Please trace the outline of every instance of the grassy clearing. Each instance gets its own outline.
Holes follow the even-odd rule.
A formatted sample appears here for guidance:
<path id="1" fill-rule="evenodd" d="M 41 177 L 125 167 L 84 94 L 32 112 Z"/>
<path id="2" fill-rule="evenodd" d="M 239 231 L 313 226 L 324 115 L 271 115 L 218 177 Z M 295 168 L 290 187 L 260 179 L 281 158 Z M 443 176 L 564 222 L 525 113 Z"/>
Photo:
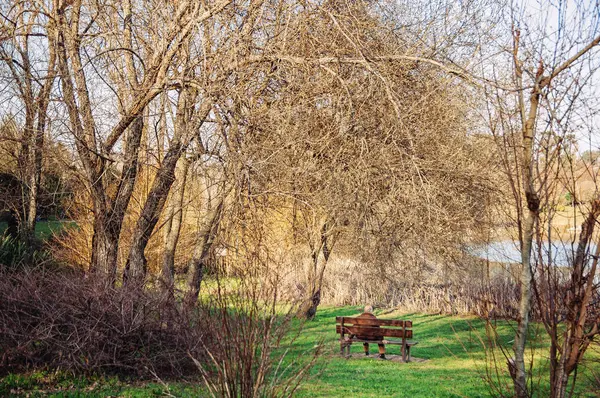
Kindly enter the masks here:
<path id="1" fill-rule="evenodd" d="M 71 228 L 76 226 L 76 223 L 73 221 L 51 220 L 47 220 L 45 221 L 40 221 L 36 223 L 36 237 L 41 240 L 44 241 L 50 238 L 54 233 L 59 233 L 66 228 Z M 7 222 L 0 222 L 0 235 L 2 235 L 7 227 Z"/>
<path id="2" fill-rule="evenodd" d="M 173 383 L 167 386 L 157 382 L 145 383 L 129 383 L 125 380 L 121 380 L 117 378 L 91 377 L 76 377 L 63 373 L 35 372 L 25 375 L 18 375 L 12 374 L 0 379 L 0 397 L 19 397 L 23 396 L 34 397 L 72 398 L 87 397 L 137 397 L 141 398 L 152 397 L 164 397 L 170 394 L 179 397 L 198 397 L 204 395 L 199 386 L 193 384 Z"/>
<path id="3" fill-rule="evenodd" d="M 476 318 L 455 317 L 434 315 L 391 313 L 377 315 L 384 318 L 413 319 L 414 339 L 420 342 L 413 349 L 413 357 L 427 359 L 423 362 L 402 363 L 362 357 L 362 345 L 357 344 L 352 347 L 353 358 L 347 359 L 339 357 L 339 346 L 335 332 L 335 316 L 353 316 L 360 312 L 358 307 L 321 308 L 315 320 L 307 323 L 286 356 L 286 361 L 307 358 L 316 343 L 322 339 L 326 346 L 325 353 L 311 373 L 311 377 L 298 392 L 299 397 L 437 397 L 487 397 L 492 395 L 483 377 L 485 373 L 485 353 L 480 338 L 485 339 L 485 324 Z M 87 396 L 111 396 L 142 397 L 165 396 L 166 386 L 159 383 L 128 384 L 126 380 L 95 378 L 77 378 L 36 373 L 28 376 L 10 375 L 0 380 L 0 396 L 18 395 L 66 397 Z M 205 396 L 201 384 L 168 383 L 169 394 L 180 397 Z M 578 377 L 577 397 L 596 397 L 589 379 L 589 369 L 584 369 Z M 500 321 L 498 328 L 500 341 L 509 347 L 513 332 L 509 323 Z M 542 357 L 546 344 L 537 338 L 536 369 L 544 375 L 547 364 Z M 548 395 L 548 391 L 544 389 L 547 382 L 542 380 L 537 396 L 544 397 Z M 387 352 L 393 355 L 399 353 L 399 347 L 393 346 Z M 591 357 L 598 359 L 600 355 L 591 352 Z M 536 338 L 534 329 L 531 338 Z"/>
<path id="4" fill-rule="evenodd" d="M 420 343 L 413 348 L 412 356 L 428 360 L 424 362 L 401 363 L 370 358 L 362 358 L 362 347 L 359 343 L 352 346 L 352 359 L 344 359 L 339 356 L 339 346 L 335 332 L 335 316 L 353 316 L 360 312 L 358 308 L 340 308 L 328 308 L 321 310 L 315 322 L 309 323 L 298 341 L 299 352 L 307 349 L 320 337 L 325 340 L 329 350 L 315 370 L 319 375 L 311 379 L 302 387 L 299 396 L 306 397 L 316 396 L 391 397 L 488 397 L 493 395 L 484 378 L 486 371 L 485 351 L 481 340 L 486 340 L 484 321 L 474 318 L 433 315 L 392 313 L 377 315 L 384 318 L 401 319 L 412 319 L 414 339 Z M 535 354 L 536 369 L 544 374 L 547 365 L 542 356 L 546 345 L 540 338 L 543 332 L 539 330 L 532 330 L 531 338 L 538 350 Z M 499 322 L 497 328 L 499 339 L 508 348 L 512 342 L 513 330 L 508 322 Z M 577 389 L 579 396 L 598 397 L 592 391 L 591 383 L 585 378 L 585 370 L 579 377 L 580 384 Z M 542 381 L 537 397 L 547 396 L 546 382 Z M 399 354 L 399 347 L 392 346 L 391 354 Z M 501 377 L 501 381 L 509 385 L 508 377 Z"/>

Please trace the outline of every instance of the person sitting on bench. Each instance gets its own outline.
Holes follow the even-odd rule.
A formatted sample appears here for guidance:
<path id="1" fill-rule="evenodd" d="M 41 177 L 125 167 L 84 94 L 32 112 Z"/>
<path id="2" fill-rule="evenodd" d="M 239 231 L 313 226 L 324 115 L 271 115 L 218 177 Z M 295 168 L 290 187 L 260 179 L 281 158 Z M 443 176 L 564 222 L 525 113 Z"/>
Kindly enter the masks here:
<path id="1" fill-rule="evenodd" d="M 364 318 L 377 319 L 373 312 L 373 308 L 370 304 L 364 307 L 364 312 L 357 317 L 360 318 Z M 380 358 L 385 359 L 385 345 L 381 343 L 378 343 L 379 355 Z M 363 344 L 364 351 L 366 356 L 370 355 L 369 354 L 369 343 L 365 342 Z M 372 340 L 369 336 L 356 335 L 355 338 L 362 340 Z M 379 327 L 378 325 L 374 327 Z"/>

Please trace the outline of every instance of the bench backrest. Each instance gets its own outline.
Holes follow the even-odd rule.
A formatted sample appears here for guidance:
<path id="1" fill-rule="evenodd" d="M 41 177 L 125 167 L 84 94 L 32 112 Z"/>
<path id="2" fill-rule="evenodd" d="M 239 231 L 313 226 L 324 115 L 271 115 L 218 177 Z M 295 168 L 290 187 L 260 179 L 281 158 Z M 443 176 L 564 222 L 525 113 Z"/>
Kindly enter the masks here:
<path id="1" fill-rule="evenodd" d="M 387 337 L 394 337 L 406 339 L 412 338 L 412 321 L 408 320 L 399 320 L 377 319 L 357 317 L 336 317 L 336 331 L 342 338 L 346 335 L 357 335 L 366 338 L 375 339 Z"/>

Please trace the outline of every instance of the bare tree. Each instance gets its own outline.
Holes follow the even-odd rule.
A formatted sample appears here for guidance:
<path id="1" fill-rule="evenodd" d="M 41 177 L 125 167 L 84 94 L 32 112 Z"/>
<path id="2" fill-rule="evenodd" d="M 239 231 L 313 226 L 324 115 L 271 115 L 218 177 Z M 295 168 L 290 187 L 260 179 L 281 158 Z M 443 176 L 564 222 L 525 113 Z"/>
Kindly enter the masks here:
<path id="1" fill-rule="evenodd" d="M 52 36 L 48 34 L 47 16 L 43 14 L 43 9 L 34 3 L 30 5 L 26 2 L 16 1 L 8 5 L 8 12 L 2 15 L 0 29 L 8 35 L 8 39 L 0 41 L 0 54 L 2 62 L 8 69 L 24 111 L 18 158 L 18 171 L 23 191 L 22 200 L 21 240 L 28 246 L 34 241 L 37 216 L 38 200 L 44 148 L 44 140 L 48 118 L 48 107 L 56 73 L 56 58 L 55 43 Z M 40 52 L 38 45 L 47 48 L 47 53 Z"/>
<path id="2" fill-rule="evenodd" d="M 189 37 L 196 25 L 224 8 L 229 2 L 224 1 L 213 4 L 202 4 L 185 1 L 174 4 L 170 2 L 157 2 L 155 9 L 163 9 L 155 18 L 154 24 L 160 32 L 160 39 L 150 47 L 140 47 L 140 43 L 144 43 L 144 24 L 134 24 L 135 17 L 142 15 L 133 11 L 131 2 L 117 3 L 117 9 L 122 9 L 123 20 L 117 19 L 108 7 L 96 7 L 96 3 L 73 2 L 68 4 L 55 1 L 50 9 L 45 11 L 57 21 L 55 35 L 59 47 L 58 56 L 64 99 L 68 112 L 75 143 L 88 183 L 93 204 L 94 228 L 91 269 L 105 276 L 111 284 L 116 278 L 119 237 L 124 217 L 136 179 L 137 161 L 140 149 L 140 138 L 143 128 L 143 113 L 150 102 L 159 94 L 169 88 L 174 59 L 178 56 L 183 44 Z M 93 79 L 106 82 L 108 77 L 95 66 L 101 60 L 108 63 L 114 60 L 116 83 L 126 89 L 117 91 L 115 101 L 122 104 L 116 123 L 103 135 L 99 134 L 99 123 L 94 115 L 93 97 L 88 89 Z M 110 194 L 108 174 L 114 159 L 115 144 L 126 134 L 123 146 L 123 171 L 118 178 L 116 193 Z M 166 166 L 163 178 L 169 179 L 182 150 L 175 144 L 168 159 L 162 161 Z M 97 45 L 102 46 L 103 40 L 114 33 L 109 42 L 115 45 L 107 50 L 97 50 Z M 89 29 L 98 30 L 99 34 L 93 36 L 96 40 L 88 40 Z M 116 28 L 112 24 L 121 22 L 114 32 L 106 30 Z M 157 37 L 153 32 L 146 37 Z M 105 88 L 112 90 L 110 83 Z"/>
<path id="3" fill-rule="evenodd" d="M 164 236 L 164 257 L 162 267 L 162 277 L 164 285 L 169 291 L 173 291 L 175 271 L 175 254 L 181 231 L 184 209 L 185 188 L 189 169 L 190 161 L 183 156 L 181 157 L 179 165 L 176 169 L 175 176 L 176 183 L 168 203 Z"/>
<path id="4" fill-rule="evenodd" d="M 336 246 L 345 239 L 358 245 L 365 236 L 374 236 L 386 229 L 389 234 L 381 238 L 400 247 L 404 238 L 431 242 L 432 250 L 445 248 L 459 243 L 457 234 L 445 234 L 443 225 L 465 231 L 476 229 L 476 219 L 485 212 L 485 195 L 489 189 L 474 160 L 468 160 L 469 143 L 464 106 L 456 89 L 462 82 L 454 77 L 460 70 L 423 56 L 377 18 L 370 15 L 366 3 L 347 5 L 328 4 L 321 6 L 315 5 L 314 14 L 297 14 L 283 32 L 299 39 L 281 42 L 282 49 L 269 58 L 274 64 L 262 95 L 243 100 L 256 149 L 249 171 L 251 195 L 288 198 L 273 202 L 296 210 L 307 248 L 304 316 L 313 317 L 320 302 L 324 272 Z M 452 174 L 446 174 L 446 161 L 455 160 Z M 263 104 L 267 105 L 263 112 L 251 112 Z M 317 32 L 331 32 L 324 41 Z M 425 214 L 428 222 L 421 222 Z M 267 80 L 256 76 L 257 81 Z"/>
<path id="5" fill-rule="evenodd" d="M 519 316 L 513 347 L 514 357 L 507 362 L 514 381 L 515 396 L 530 397 L 531 389 L 524 358 L 532 305 L 532 292 L 540 281 L 534 271 L 539 260 L 533 254 L 536 232 L 542 227 L 539 214 L 547 212 L 548 204 L 552 202 L 557 178 L 553 177 L 563 166 L 559 162 L 563 147 L 564 134 L 552 142 L 543 136 L 560 124 L 568 125 L 582 87 L 588 82 L 591 70 L 581 65 L 594 59 L 600 39 L 593 31 L 575 32 L 563 22 L 559 27 L 561 33 L 555 36 L 548 35 L 545 25 L 539 28 L 534 21 L 529 25 L 526 16 L 517 16 L 516 7 L 511 14 L 512 45 L 510 55 L 512 66 L 510 77 L 503 81 L 497 77 L 502 73 L 490 66 L 486 72 L 489 103 L 490 127 L 499 144 L 502 161 L 514 200 L 521 256 Z M 596 217 L 596 210 L 591 209 L 584 226 L 573 265 L 573 276 L 570 284 L 572 301 L 568 303 L 578 315 L 570 316 L 567 321 L 569 333 L 564 338 L 572 341 L 559 349 L 555 328 L 551 335 L 553 341 L 551 379 L 553 396 L 564 396 L 569 373 L 575 369 L 582 353 L 578 348 L 570 352 L 576 338 L 581 345 L 583 335 L 574 324 L 578 324 L 589 302 L 580 305 L 585 296 L 584 262 Z M 553 319 L 551 329 L 558 327 L 559 307 L 552 297 L 543 297 L 538 294 L 538 300 L 550 299 L 550 305 L 544 309 L 546 320 Z M 578 18 L 588 18 L 584 14 L 589 10 L 577 9 Z M 557 13 L 565 17 L 566 9 L 558 9 Z M 562 101 L 552 102 L 552 97 L 560 97 Z M 562 368 L 570 363 L 568 370 Z"/>

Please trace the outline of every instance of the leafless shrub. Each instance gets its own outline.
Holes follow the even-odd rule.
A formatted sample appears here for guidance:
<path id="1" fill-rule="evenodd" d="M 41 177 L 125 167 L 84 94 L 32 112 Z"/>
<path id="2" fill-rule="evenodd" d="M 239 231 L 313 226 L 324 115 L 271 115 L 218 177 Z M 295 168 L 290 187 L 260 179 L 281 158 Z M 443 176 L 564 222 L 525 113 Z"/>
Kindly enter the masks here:
<path id="1" fill-rule="evenodd" d="M 204 331 L 194 325 L 195 313 L 180 313 L 173 304 L 161 296 L 148 292 L 134 294 L 128 290 L 119 288 L 107 289 L 73 271 L 59 273 L 35 269 L 16 273 L 3 272 L 0 278 L 0 340 L 0 371 L 11 371 L 31 367 L 44 367 L 59 368 L 76 372 L 102 372 L 117 373 L 126 371 L 129 375 L 146 376 L 150 373 L 169 376 L 189 374 L 195 367 L 187 355 L 189 351 L 202 358 L 201 342 Z"/>
<path id="2" fill-rule="evenodd" d="M 514 280 L 505 275 L 497 275 L 487 278 L 486 263 L 478 263 L 483 261 L 466 256 L 460 260 L 465 263 L 444 266 L 441 260 L 428 265 L 418 264 L 407 258 L 388 258 L 387 263 L 377 265 L 373 264 L 374 259 L 363 261 L 338 255 L 332 258 L 324 275 L 322 300 L 324 304 L 338 306 L 348 305 L 359 306 L 365 303 L 372 303 L 381 307 L 393 307 L 408 312 L 416 312 L 477 315 L 493 319 L 514 319 L 517 312 L 515 305 L 518 299 L 518 290 Z M 292 255 L 288 260 L 287 274 L 282 272 L 282 288 L 288 299 L 300 299 L 304 294 L 307 287 L 303 284 L 305 268 L 301 258 L 296 258 Z"/>
<path id="3" fill-rule="evenodd" d="M 210 345 L 203 346 L 210 360 L 207 364 L 194 359 L 208 389 L 213 397 L 291 397 L 302 381 L 308 377 L 308 371 L 315 363 L 323 348 L 322 341 L 300 357 L 290 359 L 289 351 L 303 327 L 295 327 L 296 333 L 292 333 L 292 321 L 297 310 L 297 305 L 282 305 L 279 299 L 278 280 L 267 281 L 257 277 L 256 267 L 251 265 L 247 268 L 254 270 L 233 281 L 223 280 L 217 275 L 217 285 L 211 298 L 200 305 L 200 312 L 210 315 L 201 317 L 201 329 L 209 331 L 210 335 L 204 341 L 210 340 Z"/>

